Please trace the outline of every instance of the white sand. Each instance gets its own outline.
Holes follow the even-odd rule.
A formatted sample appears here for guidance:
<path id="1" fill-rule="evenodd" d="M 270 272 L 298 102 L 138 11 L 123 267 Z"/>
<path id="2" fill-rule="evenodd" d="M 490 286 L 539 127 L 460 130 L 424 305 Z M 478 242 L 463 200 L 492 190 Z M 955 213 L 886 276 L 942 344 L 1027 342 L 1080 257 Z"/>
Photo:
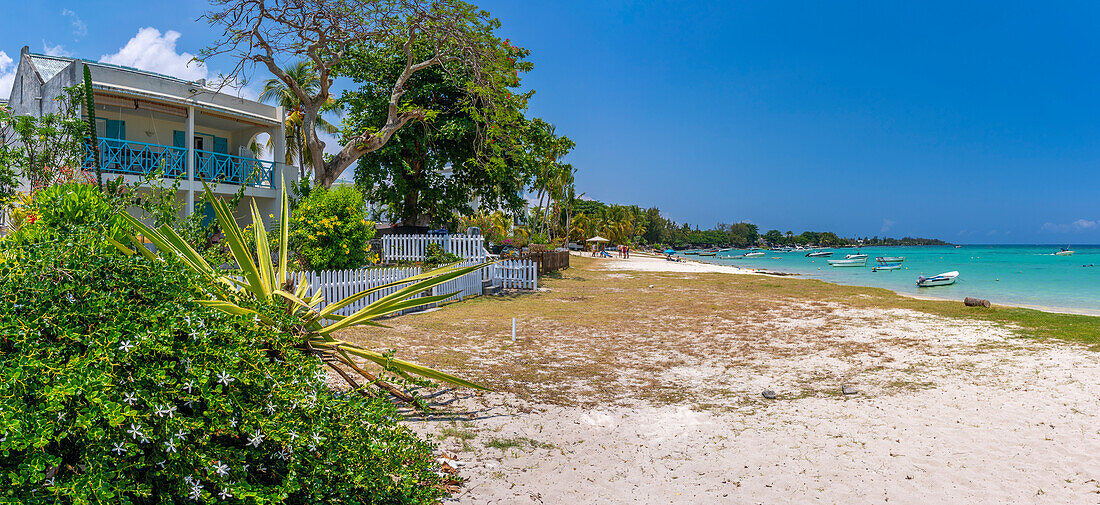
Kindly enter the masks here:
<path id="1" fill-rule="evenodd" d="M 720 265 L 695 261 L 684 259 L 678 262 L 668 260 L 663 257 L 656 257 L 639 253 L 633 253 L 629 259 L 621 259 L 616 256 L 612 258 L 596 258 L 600 263 L 601 267 L 608 270 L 619 270 L 653 272 L 717 273 L 748 274 L 760 273 L 760 270 L 729 265 Z"/>
<path id="2" fill-rule="evenodd" d="M 1100 503 L 1100 354 L 1075 345 L 1018 339 L 1009 331 L 989 324 L 930 317 L 910 310 L 833 309 L 823 318 L 771 315 L 754 330 L 762 344 L 742 353 L 731 340 L 731 355 L 685 360 L 667 367 L 659 379 L 714 399 L 714 405 L 700 405 L 697 399 L 660 404 L 626 398 L 607 399 L 603 407 L 587 408 L 531 403 L 503 393 L 456 397 L 444 408 L 461 415 L 409 423 L 425 435 L 453 429 L 440 448 L 461 461 L 465 487 L 453 500 L 458 503 L 632 504 L 637 503 L 896 503 L 909 504 Z M 861 391 L 850 397 L 838 394 L 841 381 Z M 721 321 L 700 338 L 723 338 Z M 781 398 L 765 401 L 759 392 L 773 388 Z M 453 430 L 473 436 L 463 444 Z M 653 262 L 623 260 L 622 264 L 649 265 Z M 500 450 L 501 441 L 520 445 Z"/>

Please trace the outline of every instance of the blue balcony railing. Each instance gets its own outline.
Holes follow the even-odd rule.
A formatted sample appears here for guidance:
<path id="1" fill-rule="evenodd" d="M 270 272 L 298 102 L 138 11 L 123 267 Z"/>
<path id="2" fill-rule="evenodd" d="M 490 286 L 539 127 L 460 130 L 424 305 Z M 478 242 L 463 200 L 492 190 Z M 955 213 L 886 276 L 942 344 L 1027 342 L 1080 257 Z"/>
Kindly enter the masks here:
<path id="1" fill-rule="evenodd" d="M 103 172 L 137 175 L 146 175 L 159 174 L 163 177 L 172 178 L 186 177 L 186 163 L 187 149 L 178 147 L 108 138 L 99 138 L 99 147 Z M 196 179 L 207 181 L 263 187 L 273 187 L 274 171 L 274 162 L 224 154 L 201 150 L 195 150 L 195 171 Z M 86 168 L 91 169 L 94 164 L 93 152 L 89 149 L 85 161 Z"/>

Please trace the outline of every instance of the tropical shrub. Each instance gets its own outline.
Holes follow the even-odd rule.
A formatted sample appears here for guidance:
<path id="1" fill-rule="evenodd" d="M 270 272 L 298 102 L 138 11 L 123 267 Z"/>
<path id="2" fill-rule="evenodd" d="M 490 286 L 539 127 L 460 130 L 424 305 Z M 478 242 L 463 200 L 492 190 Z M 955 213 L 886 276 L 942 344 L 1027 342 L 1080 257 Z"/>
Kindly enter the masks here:
<path id="1" fill-rule="evenodd" d="M 368 289 L 318 309 L 325 301 L 320 292 L 310 293 L 310 282 L 298 282 L 295 273 L 288 269 L 288 228 L 281 227 L 274 241 L 268 234 L 255 202 L 251 206 L 254 250 L 250 248 L 244 232 L 237 224 L 228 205 L 214 196 L 208 187 L 203 197 L 212 207 L 219 225 L 225 231 L 225 241 L 239 270 L 231 273 L 213 267 L 170 227 L 163 225 L 155 230 L 127 214 L 122 216 L 164 255 L 174 261 L 179 260 L 203 280 L 196 303 L 233 315 L 250 317 L 275 331 L 293 331 L 297 339 L 294 344 L 299 351 L 319 358 L 341 375 L 347 383 L 364 394 L 370 394 L 349 374 L 354 374 L 406 401 L 415 401 L 414 397 L 383 380 L 380 374 L 366 370 L 355 361 L 352 356 L 368 360 L 403 379 L 414 381 L 413 375 L 479 389 L 485 388 L 462 378 L 396 358 L 392 354 L 369 350 L 335 337 L 337 331 L 357 325 L 383 326 L 375 320 L 410 309 L 446 300 L 456 293 L 416 297 L 425 291 L 487 266 L 483 264 L 457 268 L 448 266 Z M 152 261 L 157 256 L 145 248 L 142 240 L 131 234 L 128 239 L 133 249 L 115 241 L 115 248 L 127 255 L 140 254 Z M 396 290 L 349 314 L 339 314 L 341 310 L 371 295 L 391 288 Z M 284 185 L 281 195 L 278 223 L 289 222 L 289 203 Z M 272 255 L 271 242 L 280 244 Z"/>
<path id="2" fill-rule="evenodd" d="M 171 257 L 153 260 L 137 255 L 124 256 L 100 248 L 104 222 L 95 227 L 73 227 L 53 238 L 20 244 L 34 254 L 11 254 L 7 241 L 0 246 L 0 396 L 0 503 L 101 503 L 434 503 L 439 497 L 429 445 L 396 423 L 396 413 L 389 403 L 373 395 L 341 395 L 327 388 L 319 359 L 298 350 L 296 336 L 259 323 L 252 315 L 232 315 L 190 301 L 204 289 L 200 277 Z"/>
<path id="3" fill-rule="evenodd" d="M 364 215 L 362 194 L 353 186 L 339 186 L 330 189 L 318 188 L 311 191 L 296 208 L 290 230 L 291 246 L 306 269 L 321 270 L 358 268 L 370 262 L 371 254 L 368 241 L 374 237 L 374 223 L 367 220 Z"/>
<path id="4" fill-rule="evenodd" d="M 128 227 L 111 199 L 105 198 L 97 185 L 77 182 L 66 182 L 44 187 L 34 192 L 29 201 L 18 213 L 21 224 L 7 239 L 14 241 L 31 241 L 64 235 L 70 235 L 77 229 L 81 229 L 89 223 L 103 223 L 106 227 L 106 235 L 116 240 L 123 240 Z"/>
<path id="5" fill-rule="evenodd" d="M 427 244 L 424 264 L 430 266 L 437 266 L 455 263 L 463 260 L 463 257 L 453 253 L 445 252 L 441 245 L 435 242 Z"/>

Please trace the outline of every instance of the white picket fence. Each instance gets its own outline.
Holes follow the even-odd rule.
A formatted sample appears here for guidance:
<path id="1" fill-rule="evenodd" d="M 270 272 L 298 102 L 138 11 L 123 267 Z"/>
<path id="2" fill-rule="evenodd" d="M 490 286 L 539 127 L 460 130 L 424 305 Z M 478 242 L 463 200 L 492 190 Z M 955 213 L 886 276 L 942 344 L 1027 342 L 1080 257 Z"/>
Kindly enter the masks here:
<path id="1" fill-rule="evenodd" d="M 425 259 L 428 245 L 432 243 L 440 244 L 444 252 L 455 254 L 467 259 L 483 262 L 486 258 L 486 253 L 484 237 L 461 234 L 453 235 L 385 235 L 381 237 L 382 243 L 382 258 L 384 262 L 397 261 L 421 261 Z"/>
<path id="2" fill-rule="evenodd" d="M 310 282 L 311 293 L 321 292 L 325 300 L 321 307 L 332 301 L 338 301 L 368 289 L 399 281 L 421 273 L 421 267 L 378 267 L 348 270 L 334 270 L 315 272 L 299 272 L 299 282 Z M 435 287 L 430 291 L 432 296 L 455 293 L 443 302 L 462 301 L 465 297 L 483 295 L 484 280 L 491 280 L 491 285 L 500 286 L 507 289 L 537 290 L 537 264 L 529 260 L 506 260 L 472 272 Z M 381 290 L 338 310 L 336 314 L 349 315 L 405 286 L 396 286 Z M 462 266 L 478 264 L 476 260 L 467 260 Z"/>
<path id="3" fill-rule="evenodd" d="M 493 285 L 498 285 L 506 289 L 537 290 L 538 267 L 534 261 L 528 260 L 504 260 L 494 264 L 488 268 L 493 281 Z"/>

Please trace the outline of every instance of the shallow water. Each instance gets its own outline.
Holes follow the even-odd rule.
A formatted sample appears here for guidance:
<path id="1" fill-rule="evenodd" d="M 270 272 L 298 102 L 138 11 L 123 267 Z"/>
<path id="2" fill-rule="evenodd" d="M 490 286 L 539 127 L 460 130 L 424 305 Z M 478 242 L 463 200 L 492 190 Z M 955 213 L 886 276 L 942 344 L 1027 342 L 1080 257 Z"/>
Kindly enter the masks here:
<path id="1" fill-rule="evenodd" d="M 747 251 L 728 251 L 715 257 L 685 256 L 691 259 L 706 262 L 803 274 L 826 281 L 844 284 L 886 288 L 902 294 L 951 299 L 961 299 L 967 296 L 989 299 L 994 303 L 1020 305 L 1059 311 L 1100 314 L 1100 246 L 1073 246 L 1073 256 L 1055 256 L 1058 246 L 1010 245 L 966 245 L 959 248 L 948 246 L 897 247 L 867 247 L 858 251 L 869 255 L 866 267 L 830 267 L 826 259 L 842 259 L 846 254 L 855 253 L 855 249 L 821 249 L 835 252 L 830 258 L 806 258 L 804 253 L 784 253 L 768 251 L 764 257 L 736 259 L 728 257 L 742 254 Z M 917 288 L 914 282 L 919 275 L 929 276 L 954 270 L 960 271 L 957 283 L 949 286 Z M 906 258 L 900 270 L 871 272 L 877 256 L 902 256 Z"/>

